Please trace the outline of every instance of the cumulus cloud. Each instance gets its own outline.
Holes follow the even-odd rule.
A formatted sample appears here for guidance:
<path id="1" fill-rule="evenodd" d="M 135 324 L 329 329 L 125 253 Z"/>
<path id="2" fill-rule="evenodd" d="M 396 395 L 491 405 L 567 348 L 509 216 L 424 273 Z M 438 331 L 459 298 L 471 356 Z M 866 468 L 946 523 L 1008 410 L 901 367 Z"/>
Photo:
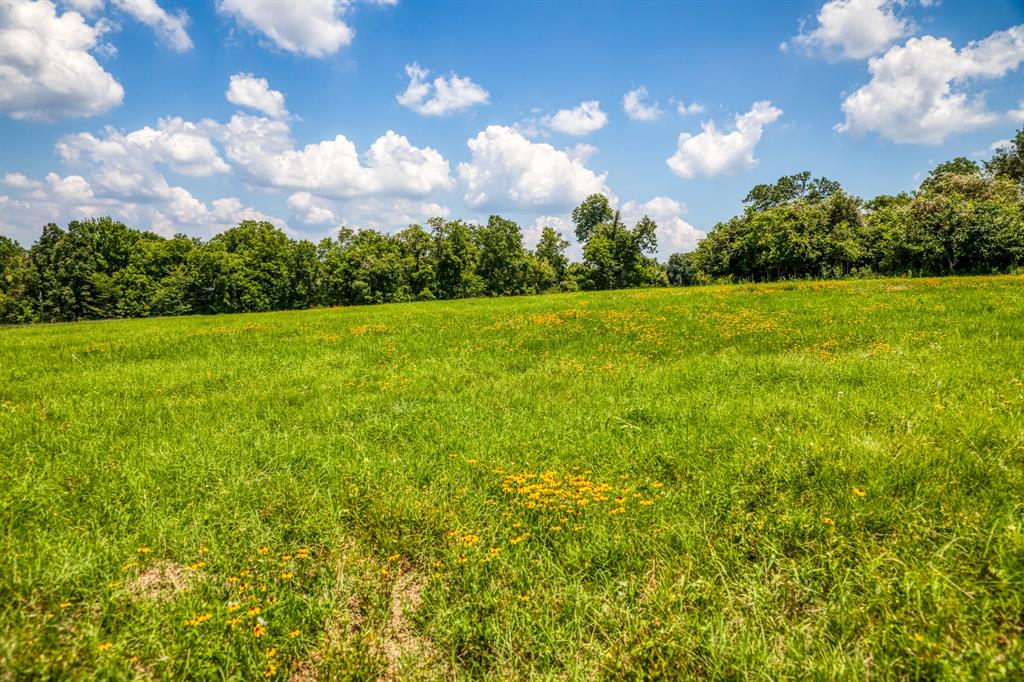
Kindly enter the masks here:
<path id="1" fill-rule="evenodd" d="M 713 121 L 701 122 L 702 132 L 696 135 L 685 133 L 680 134 L 676 153 L 666 161 L 676 175 L 686 178 L 701 176 L 709 177 L 737 172 L 752 168 L 758 163 L 753 151 L 763 135 L 764 127 L 778 119 L 784 112 L 767 101 L 754 102 L 749 112 L 735 116 L 734 129 L 728 132 L 720 132 Z"/>
<path id="2" fill-rule="evenodd" d="M 156 166 L 164 165 L 181 174 L 202 177 L 229 171 L 229 166 L 220 156 L 210 137 L 211 122 L 195 123 L 176 117 L 159 119 L 156 129 L 148 126 L 128 133 L 108 126 L 99 137 L 87 132 L 66 136 L 57 143 L 57 152 L 65 162 L 72 164 L 86 164 L 93 168 L 92 182 L 106 192 L 119 196 L 150 197 L 166 197 L 171 188 Z"/>
<path id="3" fill-rule="evenodd" d="M 318 195 L 339 198 L 363 197 L 372 195 L 423 196 L 452 186 L 449 163 L 439 152 L 429 147 L 421 148 L 413 146 L 406 137 L 389 130 L 360 155 L 352 142 L 342 135 L 297 149 L 293 145 L 287 123 L 256 116 L 237 114 L 217 131 L 228 158 L 244 171 L 250 181 L 263 186 L 313 192 Z"/>
<path id="4" fill-rule="evenodd" d="M 287 222 L 245 205 L 236 196 L 213 200 L 210 205 L 194 197 L 186 188 L 166 186 L 160 196 L 142 199 L 122 196 L 93 185 L 81 175 L 62 176 L 50 172 L 44 180 L 33 180 L 19 174 L 9 174 L 3 179 L 11 194 L 0 195 L 0 231 L 13 236 L 26 245 L 36 238 L 40 227 L 49 221 L 64 225 L 71 220 L 109 215 L 141 229 L 148 228 L 167 237 L 182 231 L 209 236 L 232 226 L 245 219 L 266 220 L 287 229 Z"/>
<path id="5" fill-rule="evenodd" d="M 694 227 L 682 218 L 687 209 L 683 203 L 664 196 L 658 196 L 645 202 L 627 201 L 621 208 L 621 214 L 624 221 L 629 224 L 635 224 L 642 216 L 647 215 L 657 223 L 657 236 L 659 251 L 665 254 L 692 251 L 705 233 Z"/>
<path id="6" fill-rule="evenodd" d="M 972 42 L 957 51 L 949 39 L 926 36 L 912 39 L 869 61 L 870 81 L 845 99 L 842 105 L 846 120 L 835 127 L 837 131 L 854 134 L 875 132 L 894 143 L 939 144 L 951 134 L 973 130 L 996 122 L 1000 116 L 988 111 L 982 96 L 968 94 L 967 85 L 973 81 L 998 78 L 1017 68 L 1024 59 L 1024 24 L 995 32 L 983 40 Z"/>
<path id="7" fill-rule="evenodd" d="M 663 112 L 656 103 L 647 105 L 646 100 L 648 93 L 646 87 L 642 86 L 625 93 L 623 102 L 624 110 L 628 117 L 634 120 L 643 121 L 653 121 L 660 117 Z"/>
<path id="8" fill-rule="evenodd" d="M 599 192 L 610 193 L 606 184 L 606 174 L 599 175 L 586 167 L 577 150 L 569 151 L 557 149 L 549 144 L 532 142 L 514 128 L 492 125 L 467 142 L 472 155 L 469 162 L 459 164 L 457 172 L 464 189 L 464 200 L 470 207 L 538 207 L 567 208 L 575 205 L 589 194 Z"/>
<path id="9" fill-rule="evenodd" d="M 914 31 L 912 22 L 897 15 L 896 11 L 905 4 L 899 0 L 829 0 L 821 8 L 817 16 L 817 26 L 812 32 L 802 32 L 791 40 L 793 44 L 810 52 L 822 53 L 826 58 L 863 59 L 879 53 Z"/>
<path id="10" fill-rule="evenodd" d="M 288 114 L 283 93 L 270 89 L 268 82 L 265 78 L 258 78 L 249 73 L 237 73 L 230 77 L 229 89 L 225 93 L 227 100 L 234 104 L 258 110 L 273 118 L 285 118 Z"/>
<path id="11" fill-rule="evenodd" d="M 332 210 L 309 192 L 302 191 L 294 193 L 288 197 L 287 204 L 296 214 L 301 222 L 312 225 L 337 224 L 338 221 Z"/>
<path id="12" fill-rule="evenodd" d="M 588 134 L 602 128 L 608 121 L 607 115 L 601 110 L 599 101 L 593 100 L 583 102 L 573 109 L 561 109 L 553 115 L 545 119 L 545 125 L 554 131 L 576 136 Z"/>
<path id="13" fill-rule="evenodd" d="M 153 29 L 164 43 L 172 49 L 179 52 L 186 52 L 194 46 L 187 32 L 190 16 L 183 10 L 179 10 L 172 15 L 158 5 L 154 0 L 112 0 L 114 6 Z"/>
<path id="14" fill-rule="evenodd" d="M 443 116 L 475 106 L 488 104 L 490 96 L 488 91 L 467 77 L 460 77 L 453 72 L 447 78 L 439 76 L 431 82 L 425 81 L 430 72 L 418 64 L 414 63 L 406 66 L 405 71 L 410 80 L 406 90 L 395 97 L 399 104 L 420 114 L 428 116 Z"/>
<path id="15" fill-rule="evenodd" d="M 681 115 L 689 115 L 701 113 L 705 111 L 705 106 L 698 102 L 693 102 L 688 104 L 683 101 L 678 101 L 676 104 L 677 113 Z"/>
<path id="16" fill-rule="evenodd" d="M 239 26 L 263 34 L 276 48 L 310 57 L 325 57 L 335 53 L 342 47 L 350 44 L 355 33 L 341 17 L 350 3 L 346 0 L 304 0 L 299 7 L 289 2 L 281 2 L 250 0 L 218 0 L 217 7 L 219 12 L 234 19 Z"/>
<path id="17" fill-rule="evenodd" d="M 68 11 L 58 14 L 54 4 L 48 0 L 29 2 L 21 0 L 4 0 L 0 5 L 0 31 L 3 47 L 0 51 L 0 110 L 15 119 L 51 121 L 63 118 L 99 115 L 122 102 L 124 89 L 107 71 L 102 68 L 91 53 L 101 47 L 97 42 L 108 26 L 104 21 L 90 26 L 78 12 Z"/>

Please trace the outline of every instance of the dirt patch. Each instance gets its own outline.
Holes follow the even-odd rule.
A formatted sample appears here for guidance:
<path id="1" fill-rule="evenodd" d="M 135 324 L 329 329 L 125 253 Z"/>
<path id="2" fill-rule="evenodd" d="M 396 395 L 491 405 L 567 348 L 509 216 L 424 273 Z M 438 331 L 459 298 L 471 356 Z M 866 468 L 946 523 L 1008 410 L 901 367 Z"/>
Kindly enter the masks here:
<path id="1" fill-rule="evenodd" d="M 195 577 L 195 573 L 188 570 L 185 566 L 167 561 L 161 561 L 149 567 L 128 585 L 128 591 L 134 598 L 155 601 L 167 601 L 187 588 Z"/>
<path id="2" fill-rule="evenodd" d="M 289 678 L 291 682 L 311 682 L 322 679 L 332 679 L 339 663 L 365 664 L 379 680 L 388 682 L 415 679 L 451 679 L 451 675 L 432 643 L 418 632 L 412 620 L 413 615 L 420 606 L 426 582 L 416 571 L 398 569 L 390 586 L 385 611 L 372 609 L 372 604 L 377 600 L 370 599 L 370 613 L 359 596 L 351 592 L 356 585 L 339 569 L 337 610 L 326 624 L 320 646 L 294 665 Z M 385 586 L 374 580 L 377 588 Z M 379 571 L 378 565 L 368 562 Z"/>
<path id="3" fill-rule="evenodd" d="M 433 658 L 430 642 L 417 635 L 409 617 L 420 605 L 425 584 L 421 578 L 412 572 L 399 574 L 393 585 L 391 595 L 389 624 L 382 643 L 387 663 L 387 668 L 384 678 L 390 680 L 402 679 L 403 662 L 410 659 L 418 663 Z"/>

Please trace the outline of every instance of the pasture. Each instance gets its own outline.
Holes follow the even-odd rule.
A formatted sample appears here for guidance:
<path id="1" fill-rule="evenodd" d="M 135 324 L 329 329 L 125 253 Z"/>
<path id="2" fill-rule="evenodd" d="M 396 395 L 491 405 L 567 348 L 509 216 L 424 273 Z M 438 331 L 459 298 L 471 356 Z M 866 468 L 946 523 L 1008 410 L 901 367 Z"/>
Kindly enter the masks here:
<path id="1" fill-rule="evenodd" d="M 271 679 L 573 679 L 668 678 L 1021 679 L 1024 664 L 1024 276 L 908 280 L 876 280 L 575 293 L 257 314 L 107 321 L 0 329 L 0 597 L 0 678 L 39 677 Z"/>

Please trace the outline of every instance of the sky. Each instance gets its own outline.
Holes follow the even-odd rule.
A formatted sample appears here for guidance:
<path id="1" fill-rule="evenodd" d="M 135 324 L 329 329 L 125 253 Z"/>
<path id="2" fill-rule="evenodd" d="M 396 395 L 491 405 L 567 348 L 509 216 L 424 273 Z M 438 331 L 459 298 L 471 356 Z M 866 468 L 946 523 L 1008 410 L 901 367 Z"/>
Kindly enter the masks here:
<path id="1" fill-rule="evenodd" d="M 751 186 L 804 170 L 834 179 L 859 197 L 913 190 L 934 165 L 960 155 L 981 160 L 1024 123 L 1024 3 L 1020 0 L 815 0 L 783 2 L 392 2 L 233 0 L 0 0 L 0 232 L 29 246 L 46 223 L 109 215 L 139 229 L 207 238 L 247 218 L 269 220 L 295 238 L 319 240 L 344 226 L 394 231 L 436 215 L 482 222 L 495 212 L 519 222 L 531 247 L 545 224 L 572 235 L 571 209 L 592 192 L 605 192 L 631 223 L 647 213 L 658 222 L 659 257 L 691 249 L 714 224 L 738 213 Z"/>

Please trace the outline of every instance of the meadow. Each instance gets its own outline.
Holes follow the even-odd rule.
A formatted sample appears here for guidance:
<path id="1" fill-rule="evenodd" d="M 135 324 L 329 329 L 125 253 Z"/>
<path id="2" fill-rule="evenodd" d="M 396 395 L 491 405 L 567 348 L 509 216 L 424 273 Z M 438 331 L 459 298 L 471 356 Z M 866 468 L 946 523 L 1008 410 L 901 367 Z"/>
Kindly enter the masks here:
<path id="1" fill-rule="evenodd" d="M 0 329 L 0 678 L 281 679 L 781 679 L 1022 679 L 1024 673 L 1024 276 L 789 283 L 576 293 L 271 313 L 72 323 Z"/>

